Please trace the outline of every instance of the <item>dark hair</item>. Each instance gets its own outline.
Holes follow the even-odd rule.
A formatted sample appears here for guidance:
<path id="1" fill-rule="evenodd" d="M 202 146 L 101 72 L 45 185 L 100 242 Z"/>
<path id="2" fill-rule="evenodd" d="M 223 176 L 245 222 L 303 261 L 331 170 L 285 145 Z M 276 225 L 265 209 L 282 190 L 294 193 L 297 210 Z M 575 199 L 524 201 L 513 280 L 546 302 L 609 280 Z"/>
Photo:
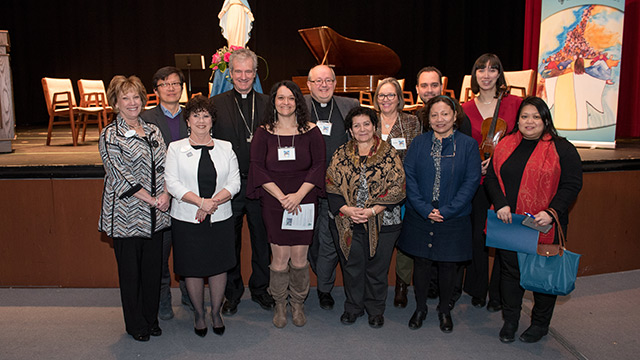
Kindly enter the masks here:
<path id="1" fill-rule="evenodd" d="M 132 91 L 139 95 L 141 100 L 143 110 L 148 100 L 146 90 L 140 79 L 134 75 L 128 77 L 128 78 L 122 75 L 117 75 L 112 78 L 107 89 L 107 100 L 109 104 L 112 104 L 114 112 L 118 113 L 119 111 L 118 106 L 117 108 L 118 97 L 130 91 Z"/>
<path id="2" fill-rule="evenodd" d="M 443 76 L 440 70 L 433 66 L 426 66 L 428 67 L 423 67 L 418 73 L 416 77 L 416 83 L 419 84 L 419 79 L 422 73 L 427 72 L 433 72 L 437 73 L 439 82 L 442 86 L 442 76 Z"/>
<path id="3" fill-rule="evenodd" d="M 172 74 L 178 74 L 182 87 L 185 82 L 185 77 L 181 70 L 175 67 L 171 66 L 167 66 L 161 68 L 153 75 L 152 82 L 153 89 L 157 89 L 158 81 L 164 80 Z"/>
<path id="4" fill-rule="evenodd" d="M 535 107 L 540 115 L 542 122 L 543 120 L 544 127 L 542 135 L 546 134 L 550 134 L 553 140 L 560 138 L 554 125 L 552 120 L 551 113 L 546 102 L 542 99 L 538 97 L 533 96 L 529 96 L 524 99 L 521 104 L 517 112 L 515 125 L 513 129 L 510 134 L 516 133 L 519 129 L 519 120 L 521 112 L 524 106 L 531 105 Z"/>
<path id="5" fill-rule="evenodd" d="M 201 95 L 197 95 L 189 100 L 186 105 L 184 109 L 184 118 L 186 122 L 192 114 L 197 113 L 204 111 L 208 112 L 212 119 L 212 126 L 216 119 L 216 110 L 214 106 L 212 101 L 205 97 Z"/>
<path id="6" fill-rule="evenodd" d="M 461 125 L 465 115 L 464 110 L 456 100 L 448 96 L 444 95 L 439 95 L 429 99 L 425 105 L 424 109 L 424 113 L 426 117 L 426 121 L 423 125 L 427 130 L 431 130 L 430 123 L 430 110 L 436 103 L 441 102 L 447 104 L 450 108 L 456 112 L 456 118 L 454 124 L 454 128 L 459 129 Z"/>
<path id="7" fill-rule="evenodd" d="M 310 118 L 306 103 L 300 88 L 293 82 L 289 80 L 282 80 L 271 87 L 270 95 L 270 99 L 265 112 L 264 124 L 269 131 L 272 131 L 277 121 L 277 116 L 275 106 L 275 101 L 278 89 L 283 86 L 289 89 L 294 94 L 296 105 L 295 114 L 298 127 L 298 131 L 302 133 L 307 131 L 309 127 L 308 123 Z"/>
<path id="8" fill-rule="evenodd" d="M 496 92 L 495 96 L 497 96 L 499 90 L 502 85 L 506 85 L 506 80 L 504 74 L 504 69 L 498 55 L 487 53 L 480 56 L 476 61 L 473 66 L 471 74 L 471 89 L 474 94 L 476 94 L 480 91 L 476 73 L 476 71 L 485 67 L 487 63 L 489 63 L 489 67 L 498 70 L 499 74 L 496 84 Z"/>
<path id="9" fill-rule="evenodd" d="M 370 108 L 358 106 L 351 109 L 346 116 L 344 120 L 344 124 L 346 129 L 351 129 L 353 125 L 353 119 L 354 117 L 363 115 L 368 116 L 370 120 L 374 126 L 374 130 L 377 130 L 379 121 L 377 115 L 376 111 Z"/>

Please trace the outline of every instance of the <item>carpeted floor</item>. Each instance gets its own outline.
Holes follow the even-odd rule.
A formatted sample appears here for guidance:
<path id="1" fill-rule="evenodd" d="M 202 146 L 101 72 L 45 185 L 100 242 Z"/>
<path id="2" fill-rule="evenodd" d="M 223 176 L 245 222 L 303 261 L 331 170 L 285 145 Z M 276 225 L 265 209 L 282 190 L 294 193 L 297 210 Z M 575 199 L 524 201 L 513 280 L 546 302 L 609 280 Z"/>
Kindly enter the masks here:
<path id="1" fill-rule="evenodd" d="M 416 303 L 411 299 L 406 310 L 391 307 L 393 291 L 390 287 L 384 328 L 370 329 L 365 316 L 349 327 L 339 323 L 344 297 L 341 287 L 333 290 L 338 304 L 332 311 L 320 310 L 314 288 L 305 304 L 309 323 L 298 329 L 290 323 L 283 329 L 276 329 L 271 323 L 271 314 L 249 300 L 247 291 L 236 315 L 225 318 L 227 330 L 222 338 L 210 333 L 203 339 L 193 333 L 192 315 L 179 302 L 179 290 L 173 288 L 175 319 L 160 322 L 164 334 L 142 344 L 125 335 L 118 289 L 0 289 L 0 359 L 311 359 L 630 359 L 637 358 L 636 352 L 640 347 L 636 326 L 640 320 L 640 313 L 635 309 L 640 295 L 640 270 L 579 278 L 576 290 L 568 297 L 560 297 L 553 319 L 551 333 L 539 343 L 527 344 L 517 341 L 511 344 L 502 344 L 497 336 L 502 323 L 501 314 L 471 307 L 469 296 L 463 295 L 453 311 L 454 331 L 450 335 L 439 331 L 434 299 L 429 302 L 429 313 L 423 327 L 415 332 L 406 327 Z M 527 313 L 531 307 L 530 299 L 525 301 L 519 333 L 529 325 Z"/>

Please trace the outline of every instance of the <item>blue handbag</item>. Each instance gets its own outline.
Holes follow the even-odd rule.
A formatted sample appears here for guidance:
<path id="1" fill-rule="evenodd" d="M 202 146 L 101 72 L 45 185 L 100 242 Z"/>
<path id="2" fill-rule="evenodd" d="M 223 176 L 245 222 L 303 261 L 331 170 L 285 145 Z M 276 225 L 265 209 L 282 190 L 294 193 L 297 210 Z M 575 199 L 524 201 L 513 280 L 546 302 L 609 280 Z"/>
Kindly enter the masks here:
<path id="1" fill-rule="evenodd" d="M 520 286 L 527 290 L 553 295 L 567 295 L 575 289 L 575 284 L 581 255 L 565 249 L 565 241 L 564 234 L 560 226 L 556 226 L 558 233 L 562 251 L 558 255 L 552 256 L 545 256 L 537 254 L 518 253 L 518 260 L 520 271 Z M 556 224 L 559 224 L 555 211 L 551 211 L 553 216 L 556 220 Z"/>

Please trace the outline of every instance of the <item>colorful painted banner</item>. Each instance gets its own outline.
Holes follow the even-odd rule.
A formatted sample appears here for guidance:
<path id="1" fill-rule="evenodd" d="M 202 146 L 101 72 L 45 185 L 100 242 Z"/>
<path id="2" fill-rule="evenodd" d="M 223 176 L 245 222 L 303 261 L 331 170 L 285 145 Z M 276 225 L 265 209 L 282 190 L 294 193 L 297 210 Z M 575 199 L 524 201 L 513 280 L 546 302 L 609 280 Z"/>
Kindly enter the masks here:
<path id="1" fill-rule="evenodd" d="M 606 147 L 615 148 L 615 130 L 618 102 L 624 11 L 624 0 L 579 1 L 575 0 L 543 0 L 539 50 L 537 94 L 545 100 L 551 109 L 554 123 L 560 134 L 579 146 Z"/>

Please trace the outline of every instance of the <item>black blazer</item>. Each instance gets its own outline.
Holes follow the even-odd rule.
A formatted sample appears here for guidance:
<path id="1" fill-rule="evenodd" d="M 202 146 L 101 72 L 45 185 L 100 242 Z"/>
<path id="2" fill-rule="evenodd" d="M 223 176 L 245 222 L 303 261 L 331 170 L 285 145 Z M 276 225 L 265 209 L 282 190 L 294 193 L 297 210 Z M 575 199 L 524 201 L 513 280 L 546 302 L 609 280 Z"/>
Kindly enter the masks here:
<path id="1" fill-rule="evenodd" d="M 159 128 L 161 132 L 167 148 L 172 140 L 171 133 L 164 114 L 160 105 L 159 105 L 151 109 L 143 111 L 140 116 L 145 122 L 150 123 L 155 125 Z M 181 139 L 187 137 L 187 127 L 186 122 L 184 118 L 184 112 L 180 112 L 179 133 Z"/>
<path id="2" fill-rule="evenodd" d="M 238 159 L 241 176 L 246 177 L 248 173 L 250 157 L 249 158 L 251 144 L 246 141 L 246 137 L 244 131 L 245 125 L 234 100 L 235 90 L 231 90 L 210 98 L 216 109 L 216 119 L 214 125 L 214 137 L 231 142 Z M 269 100 L 269 96 L 264 94 L 258 93 L 254 89 L 255 95 L 255 112 L 254 127 L 253 131 L 264 122 L 264 112 Z M 251 119 L 247 119 L 248 125 L 250 126 Z"/>

